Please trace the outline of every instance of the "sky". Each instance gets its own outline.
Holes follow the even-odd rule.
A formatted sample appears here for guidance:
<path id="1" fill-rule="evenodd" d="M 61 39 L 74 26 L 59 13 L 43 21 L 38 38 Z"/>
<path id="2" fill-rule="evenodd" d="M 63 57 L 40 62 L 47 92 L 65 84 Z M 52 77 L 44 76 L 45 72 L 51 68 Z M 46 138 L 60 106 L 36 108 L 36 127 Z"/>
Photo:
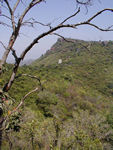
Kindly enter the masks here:
<path id="1" fill-rule="evenodd" d="M 34 18 L 36 20 L 45 24 L 51 23 L 53 27 L 61 22 L 67 17 L 71 15 L 78 10 L 75 1 L 76 0 L 46 0 L 46 3 L 43 2 L 32 9 L 25 18 L 26 21 L 30 18 Z M 89 26 L 81 26 L 83 27 L 79 27 L 76 29 L 71 29 L 67 28 L 59 30 L 56 32 L 63 36 L 69 38 L 77 39 L 98 41 L 99 40 L 113 40 L 113 32 L 103 32 Z M 18 57 L 24 49 L 28 46 L 30 42 L 32 42 L 34 38 L 35 38 L 42 33 L 48 30 L 48 27 L 45 27 L 38 24 L 36 24 L 33 28 L 25 26 L 23 26 L 20 32 L 20 34 L 13 48 L 17 51 Z M 113 8 L 113 0 L 93 0 L 92 4 L 93 5 L 88 7 L 88 12 L 87 9 L 83 6 L 81 6 L 81 10 L 79 14 L 73 18 L 66 22 L 69 23 L 76 23 L 81 22 L 86 20 L 97 12 L 105 8 Z M 58 37 L 54 35 L 50 35 L 40 40 L 38 44 L 33 47 L 30 52 L 26 55 L 25 59 L 37 59 L 49 49 L 50 49 L 53 44 L 57 41 Z M 113 13 L 109 12 L 106 12 L 94 19 L 93 23 L 100 26 L 101 27 L 107 27 L 111 25 L 113 25 Z M 12 32 L 12 29 L 8 27 L 0 25 L 0 41 L 1 41 L 7 46 L 9 39 L 10 36 Z M 20 15 L 23 11 L 27 5 L 30 0 L 22 0 L 25 2 L 16 10 L 16 15 Z M 2 7 L 2 13 L 8 15 L 9 15 L 8 11 L 6 8 Z M 0 58 L 2 57 L 4 50 L 2 46 L 0 44 Z M 0 16 L 0 21 L 6 22 L 6 23 L 10 24 L 8 20 L 3 18 L 4 17 Z M 12 7 L 16 0 L 11 0 L 9 1 L 11 6 Z M 10 55 L 8 59 L 13 60 L 13 58 L 10 53 Z"/>

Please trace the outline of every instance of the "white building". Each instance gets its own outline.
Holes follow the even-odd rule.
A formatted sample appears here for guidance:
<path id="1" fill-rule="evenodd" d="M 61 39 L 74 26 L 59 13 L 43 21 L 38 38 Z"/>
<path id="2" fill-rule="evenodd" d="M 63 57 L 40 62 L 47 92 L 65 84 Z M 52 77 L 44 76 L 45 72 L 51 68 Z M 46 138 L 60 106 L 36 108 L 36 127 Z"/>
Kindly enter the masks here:
<path id="1" fill-rule="evenodd" d="M 62 63 L 62 59 L 59 59 L 58 62 L 58 64 L 61 64 Z"/>

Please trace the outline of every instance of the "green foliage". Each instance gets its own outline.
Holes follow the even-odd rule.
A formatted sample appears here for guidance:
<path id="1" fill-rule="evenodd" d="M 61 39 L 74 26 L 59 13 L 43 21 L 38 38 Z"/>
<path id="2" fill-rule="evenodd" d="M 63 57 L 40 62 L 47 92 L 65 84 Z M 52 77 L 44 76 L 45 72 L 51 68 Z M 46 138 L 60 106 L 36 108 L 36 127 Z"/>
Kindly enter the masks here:
<path id="1" fill-rule="evenodd" d="M 70 150 L 74 149 L 83 150 L 94 150 L 113 149 L 113 89 L 113 65 L 112 61 L 113 55 L 112 48 L 113 50 L 113 42 L 109 41 L 106 45 L 104 42 L 94 42 L 68 39 L 74 42 L 67 42 L 59 39 L 48 52 L 29 66 L 20 67 L 17 76 L 24 73 L 39 77 L 41 81 L 43 88 L 43 92 L 40 87 L 39 82 L 34 79 L 22 76 L 16 79 L 10 91 L 9 90 L 9 95 L 17 101 L 12 105 L 16 106 L 22 97 L 27 93 L 34 88 L 38 86 L 39 87 L 39 91 L 29 96 L 25 101 L 24 105 L 24 109 L 22 109 L 22 116 L 19 118 L 21 122 L 15 117 L 12 116 L 10 124 L 10 130 L 8 130 L 10 139 L 13 144 L 13 149 L 23 149 L 27 150 L 29 146 L 29 150 L 36 149 L 43 150 L 47 149 L 56 150 Z M 1 88 L 8 79 L 8 76 L 11 72 L 12 65 L 7 65 L 8 73 L 4 69 L 4 73 L 0 81 Z M 14 132 L 14 126 L 19 124 L 20 128 L 19 132 Z M 3 142 L 7 146 L 3 149 L 8 149 L 8 142 L 7 140 Z M 58 59 L 62 59 L 62 63 L 58 64 Z"/>
<path id="2" fill-rule="evenodd" d="M 39 109 L 40 108 L 41 109 L 46 117 L 52 117 L 53 116 L 51 110 L 52 112 L 52 105 L 57 105 L 58 99 L 56 95 L 52 93 L 51 93 L 48 91 L 43 91 L 39 93 L 37 98 L 36 103 Z"/>
<path id="3" fill-rule="evenodd" d="M 9 117 L 8 123 L 6 127 L 6 129 L 7 131 L 12 130 L 16 132 L 19 132 L 21 127 L 20 126 L 20 120 L 21 114 L 20 113 L 17 113 L 13 114 L 13 115 Z"/>
<path id="4" fill-rule="evenodd" d="M 108 125 L 109 123 L 112 129 L 113 127 L 113 108 L 112 106 L 111 110 L 107 115 L 107 119 Z"/>

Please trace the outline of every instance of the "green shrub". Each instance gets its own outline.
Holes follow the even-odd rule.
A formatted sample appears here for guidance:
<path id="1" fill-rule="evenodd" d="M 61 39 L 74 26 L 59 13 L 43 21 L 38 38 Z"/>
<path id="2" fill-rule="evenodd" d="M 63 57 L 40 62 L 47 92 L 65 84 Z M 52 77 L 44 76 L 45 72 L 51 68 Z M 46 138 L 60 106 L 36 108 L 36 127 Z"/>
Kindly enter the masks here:
<path id="1" fill-rule="evenodd" d="M 42 91 L 38 94 L 38 97 L 36 101 L 37 106 L 41 109 L 46 117 L 52 117 L 53 115 L 51 109 L 52 111 L 52 105 L 57 105 L 58 99 L 56 95 L 52 93 L 51 93 L 48 91 L 44 91 L 46 90 Z"/>

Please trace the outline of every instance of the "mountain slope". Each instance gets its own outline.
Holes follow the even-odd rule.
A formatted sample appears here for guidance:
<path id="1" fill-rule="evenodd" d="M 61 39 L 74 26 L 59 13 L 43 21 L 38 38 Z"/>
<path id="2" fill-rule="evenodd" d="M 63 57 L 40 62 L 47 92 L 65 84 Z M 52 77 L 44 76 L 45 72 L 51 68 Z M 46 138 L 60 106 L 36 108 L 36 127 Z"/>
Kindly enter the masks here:
<path id="1" fill-rule="evenodd" d="M 79 79 L 85 82 L 85 84 L 88 84 L 104 93 L 106 92 L 107 95 L 110 91 L 112 96 L 112 93 L 111 88 L 110 90 L 110 85 L 112 85 L 113 77 L 113 42 L 109 41 L 110 42 L 88 42 L 77 40 L 69 40 L 74 42 L 70 42 L 62 41 L 60 38 L 55 45 L 43 56 L 39 59 L 32 63 L 32 66 L 36 68 L 53 68 L 51 67 L 56 68 L 57 72 L 58 70 L 60 71 L 59 74 L 63 74 L 63 71 L 62 73 L 61 69 L 66 71 L 67 76 L 71 74 L 71 76 L 73 75 L 75 79 Z M 59 59 L 63 60 L 62 61 L 62 64 L 58 64 Z M 58 69 L 61 68 L 60 70 Z"/>
<path id="2" fill-rule="evenodd" d="M 47 53 L 40 58 L 34 62 L 29 66 L 24 66 L 20 68 L 18 74 L 26 73 L 31 75 L 36 76 L 40 79 L 43 90 L 40 87 L 40 83 L 36 80 L 31 79 L 26 76 L 17 78 L 9 94 L 18 102 L 21 98 L 23 96 L 33 88 L 38 86 L 40 90 L 26 99 L 24 109 L 22 109 L 22 120 L 21 129 L 19 133 L 11 133 L 10 136 L 11 140 L 14 144 L 13 148 L 17 147 L 21 149 L 23 148 L 27 150 L 28 146 L 32 149 L 32 144 L 35 149 L 46 149 L 71 150 L 76 149 L 83 150 L 87 150 L 91 149 L 94 150 L 113 149 L 113 41 L 105 42 L 100 42 L 90 41 L 88 42 L 80 40 L 66 39 L 71 42 L 68 42 L 58 38 L 58 40 Z M 3 82 L 6 77 L 4 74 L 2 81 Z M 59 64 L 59 59 L 62 60 Z M 35 141 L 31 141 L 32 138 Z"/>

